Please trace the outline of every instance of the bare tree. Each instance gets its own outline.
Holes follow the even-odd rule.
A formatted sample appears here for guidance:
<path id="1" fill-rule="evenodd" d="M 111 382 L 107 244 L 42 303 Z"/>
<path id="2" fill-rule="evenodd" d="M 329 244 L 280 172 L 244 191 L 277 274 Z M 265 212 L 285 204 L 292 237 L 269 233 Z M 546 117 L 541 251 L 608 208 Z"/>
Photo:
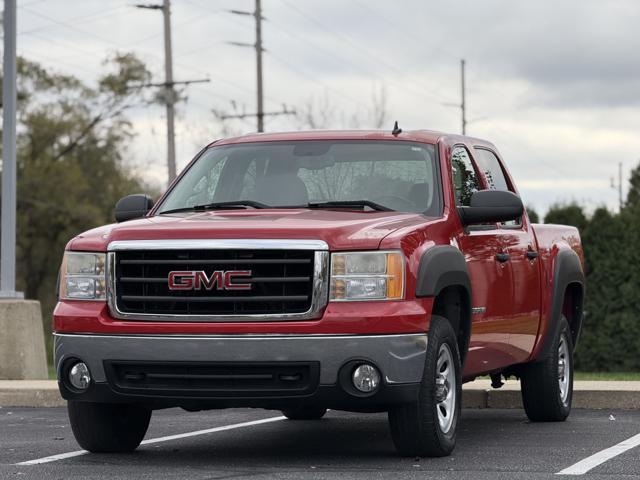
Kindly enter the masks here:
<path id="1" fill-rule="evenodd" d="M 387 106 L 387 94 L 386 89 L 384 85 L 373 89 L 371 97 L 371 107 L 351 112 L 345 111 L 334 102 L 326 92 L 321 96 L 309 98 L 297 116 L 297 120 L 300 128 L 318 129 L 337 128 L 382 128 L 388 123 Z"/>
<path id="2" fill-rule="evenodd" d="M 372 104 L 371 111 L 369 116 L 373 122 L 373 126 L 377 129 L 381 129 L 388 123 L 387 112 L 387 91 L 385 86 L 381 85 L 376 91 L 375 87 L 372 93 Z"/>
<path id="3" fill-rule="evenodd" d="M 301 110 L 296 116 L 296 119 L 302 128 L 317 129 L 324 129 L 331 128 L 332 125 L 335 125 L 336 111 L 326 91 L 322 96 L 309 98 Z"/>

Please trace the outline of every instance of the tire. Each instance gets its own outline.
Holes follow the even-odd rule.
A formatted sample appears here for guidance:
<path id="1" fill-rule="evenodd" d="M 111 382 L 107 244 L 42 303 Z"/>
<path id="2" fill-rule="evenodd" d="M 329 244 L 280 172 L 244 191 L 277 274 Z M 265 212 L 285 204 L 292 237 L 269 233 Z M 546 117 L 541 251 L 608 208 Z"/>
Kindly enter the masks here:
<path id="1" fill-rule="evenodd" d="M 282 410 L 283 415 L 290 420 L 318 420 L 322 418 L 326 413 L 327 409 L 323 407 L 304 406 L 291 409 Z"/>
<path id="2" fill-rule="evenodd" d="M 417 400 L 413 402 L 392 407 L 388 413 L 391 435 L 397 451 L 401 456 L 412 456 L 440 457 L 450 455 L 455 446 L 458 420 L 460 416 L 462 394 L 461 387 L 461 362 L 455 333 L 451 325 L 445 318 L 433 317 L 430 326 L 424 371 Z M 444 402 L 439 402 L 445 392 L 438 387 L 437 377 L 441 381 L 446 378 L 447 392 Z M 442 415 L 445 410 L 447 415 Z M 438 374 L 442 372 L 444 376 Z"/>
<path id="3" fill-rule="evenodd" d="M 84 449 L 94 453 L 112 453 L 132 452 L 138 447 L 145 435 L 151 418 L 151 410 L 142 406 L 134 404 L 115 404 L 68 401 L 68 412 L 72 430 L 78 444 Z"/>
<path id="4" fill-rule="evenodd" d="M 526 365 L 521 375 L 521 387 L 524 409 L 531 422 L 547 422 L 564 421 L 569 416 L 571 409 L 573 386 L 573 344 L 570 332 L 570 328 L 566 319 L 563 315 L 560 320 L 561 325 L 553 340 L 553 353 L 546 360 Z"/>

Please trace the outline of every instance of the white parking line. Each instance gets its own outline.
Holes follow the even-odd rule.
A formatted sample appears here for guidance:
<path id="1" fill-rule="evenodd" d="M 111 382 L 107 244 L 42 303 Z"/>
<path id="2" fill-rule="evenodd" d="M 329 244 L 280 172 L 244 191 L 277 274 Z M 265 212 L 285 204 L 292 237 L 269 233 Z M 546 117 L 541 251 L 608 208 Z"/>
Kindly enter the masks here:
<path id="1" fill-rule="evenodd" d="M 142 441 L 140 445 L 147 445 L 196 436 L 247 427 L 280 421 L 287 419 L 283 416 L 277 416 L 264 419 L 234 424 L 185 433 L 154 438 Z M 34 465 L 48 463 L 75 457 L 84 455 L 90 453 L 85 450 L 64 453 L 18 463 L 15 465 Z"/>
<path id="2" fill-rule="evenodd" d="M 640 434 L 638 434 L 618 444 L 596 453 L 559 472 L 555 473 L 558 475 L 581 475 L 586 473 L 601 464 L 635 447 L 640 445 Z"/>

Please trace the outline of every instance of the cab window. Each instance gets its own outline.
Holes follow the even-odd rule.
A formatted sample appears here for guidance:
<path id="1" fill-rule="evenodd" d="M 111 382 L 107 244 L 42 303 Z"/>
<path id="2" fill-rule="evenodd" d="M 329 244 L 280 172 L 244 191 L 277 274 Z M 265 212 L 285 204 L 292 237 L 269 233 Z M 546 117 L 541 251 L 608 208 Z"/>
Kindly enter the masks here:
<path id="1" fill-rule="evenodd" d="M 453 148 L 451 156 L 451 165 L 456 201 L 456 206 L 470 206 L 471 195 L 480 189 L 477 176 L 468 152 L 463 146 L 457 146 Z"/>
<path id="2" fill-rule="evenodd" d="M 488 188 L 493 190 L 508 191 L 514 192 L 512 188 L 510 188 L 502 167 L 499 160 L 495 154 L 489 150 L 481 148 L 475 148 L 474 150 L 477 164 L 485 178 Z M 514 226 L 516 227 L 521 225 L 521 219 L 512 221 L 504 222 L 503 221 L 502 226 Z"/>

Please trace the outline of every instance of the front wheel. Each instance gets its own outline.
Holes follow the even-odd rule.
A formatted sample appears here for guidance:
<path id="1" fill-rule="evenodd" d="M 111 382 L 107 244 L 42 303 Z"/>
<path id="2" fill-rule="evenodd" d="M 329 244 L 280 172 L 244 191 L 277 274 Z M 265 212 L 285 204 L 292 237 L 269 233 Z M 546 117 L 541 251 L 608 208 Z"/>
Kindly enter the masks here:
<path id="1" fill-rule="evenodd" d="M 461 362 L 455 333 L 447 319 L 433 317 L 431 321 L 428 339 L 425 366 L 418 397 L 414 402 L 398 405 L 389 410 L 388 415 L 392 437 L 398 453 L 403 456 L 417 456 L 440 457 L 449 455 L 455 447 L 457 426 L 461 405 Z"/>
<path id="2" fill-rule="evenodd" d="M 151 410 L 136 404 L 117 404 L 68 401 L 68 413 L 73 433 L 79 445 L 84 449 L 94 453 L 114 453 L 131 452 L 138 447 L 145 435 L 150 421 Z"/>
<path id="3" fill-rule="evenodd" d="M 537 363 L 526 365 L 521 375 L 521 385 L 523 404 L 528 418 L 534 422 L 564 421 L 570 415 L 573 389 L 573 344 L 569 324 L 563 315 L 560 320 L 561 324 L 558 332 L 553 340 L 553 351 L 549 358 Z"/>

